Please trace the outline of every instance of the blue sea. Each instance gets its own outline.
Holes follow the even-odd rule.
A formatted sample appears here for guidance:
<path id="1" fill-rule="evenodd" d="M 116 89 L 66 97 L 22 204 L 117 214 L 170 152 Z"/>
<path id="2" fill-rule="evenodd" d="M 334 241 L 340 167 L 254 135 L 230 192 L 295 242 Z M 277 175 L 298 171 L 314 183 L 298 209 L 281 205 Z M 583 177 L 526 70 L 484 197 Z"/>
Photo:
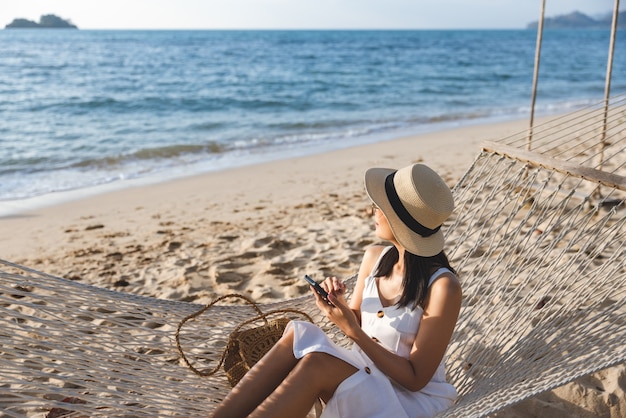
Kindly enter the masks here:
<path id="1" fill-rule="evenodd" d="M 66 191 L 94 190 L 104 185 L 120 187 L 132 180 L 156 181 L 250 163 L 313 153 L 462 125 L 529 117 L 536 41 L 536 30 L 360 31 L 138 31 L 0 30 L 0 203 L 25 200 Z M 551 30 L 544 33 L 536 109 L 536 115 L 567 112 L 603 99 L 610 34 L 608 30 Z M 612 92 L 626 92 L 626 38 L 623 32 L 618 35 L 613 71 Z"/>

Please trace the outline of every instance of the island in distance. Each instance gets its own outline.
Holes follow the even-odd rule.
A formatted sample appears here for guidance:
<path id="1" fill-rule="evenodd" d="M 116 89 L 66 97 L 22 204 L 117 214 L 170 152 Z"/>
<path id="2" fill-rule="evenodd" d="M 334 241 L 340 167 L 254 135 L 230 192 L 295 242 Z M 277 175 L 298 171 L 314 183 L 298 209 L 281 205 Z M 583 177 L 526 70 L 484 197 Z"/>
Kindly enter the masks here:
<path id="1" fill-rule="evenodd" d="M 613 18 L 611 12 L 601 17 L 595 18 L 586 15 L 580 12 L 576 11 L 568 14 L 545 18 L 544 25 L 544 29 L 610 29 L 611 27 Z M 618 15 L 618 29 L 626 28 L 626 12 L 620 12 Z M 538 25 L 537 21 L 527 24 L 527 29 L 537 29 Z"/>
<path id="2" fill-rule="evenodd" d="M 36 28 L 51 29 L 49 28 L 58 29 L 79 29 L 69 20 L 65 20 L 52 14 L 47 15 L 41 15 L 39 23 L 30 20 L 19 18 L 14 19 L 11 23 L 6 25 L 4 29 L 31 29 Z"/>

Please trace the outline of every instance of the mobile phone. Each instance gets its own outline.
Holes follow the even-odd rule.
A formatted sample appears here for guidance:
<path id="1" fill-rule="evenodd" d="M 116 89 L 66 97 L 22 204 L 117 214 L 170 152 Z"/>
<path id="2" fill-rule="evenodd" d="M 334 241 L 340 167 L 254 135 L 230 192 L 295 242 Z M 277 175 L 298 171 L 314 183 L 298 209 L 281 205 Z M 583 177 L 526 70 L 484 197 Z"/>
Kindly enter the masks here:
<path id="1" fill-rule="evenodd" d="M 329 304 L 332 305 L 328 298 L 328 293 L 313 279 L 309 276 L 305 274 L 304 278 L 314 289 L 321 297 L 321 298 Z"/>

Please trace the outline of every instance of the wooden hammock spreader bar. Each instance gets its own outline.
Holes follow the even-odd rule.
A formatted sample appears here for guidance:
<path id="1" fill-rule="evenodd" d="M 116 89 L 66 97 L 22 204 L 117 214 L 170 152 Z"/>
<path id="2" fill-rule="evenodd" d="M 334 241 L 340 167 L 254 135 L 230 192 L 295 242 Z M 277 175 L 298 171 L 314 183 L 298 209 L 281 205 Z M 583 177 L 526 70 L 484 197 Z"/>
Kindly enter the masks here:
<path id="1" fill-rule="evenodd" d="M 531 166 L 536 167 L 544 167 L 562 173 L 598 183 L 603 185 L 621 190 L 626 192 L 626 177 L 612 173 L 610 173 L 577 164 L 555 159 L 535 152 L 523 150 L 512 146 L 490 141 L 485 141 L 482 146 L 483 151 L 489 152 L 504 156 L 526 163 Z"/>

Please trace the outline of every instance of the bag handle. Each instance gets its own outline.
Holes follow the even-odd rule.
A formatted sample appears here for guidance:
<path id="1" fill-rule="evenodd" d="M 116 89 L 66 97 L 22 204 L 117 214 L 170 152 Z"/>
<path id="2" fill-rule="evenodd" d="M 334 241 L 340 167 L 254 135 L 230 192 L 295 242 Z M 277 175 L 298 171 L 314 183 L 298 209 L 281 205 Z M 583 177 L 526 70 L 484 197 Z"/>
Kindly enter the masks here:
<path id="1" fill-rule="evenodd" d="M 259 315 L 255 319 L 262 317 L 266 325 L 269 323 L 256 303 L 244 295 L 238 294 L 228 294 L 217 298 L 199 310 L 187 316 L 180 321 L 175 334 L 177 348 L 183 360 L 190 369 L 196 374 L 200 376 L 210 376 L 216 373 L 223 364 L 226 354 L 226 348 L 222 353 L 221 357 L 217 365 L 213 370 L 207 371 L 201 371 L 195 368 L 190 362 L 185 355 L 182 348 L 179 335 L 183 325 L 188 321 L 201 315 L 214 305 L 222 300 L 230 298 L 237 298 L 242 299 L 254 308 Z"/>
<path id="2" fill-rule="evenodd" d="M 258 314 L 256 317 L 242 322 L 231 332 L 231 335 L 239 331 L 244 326 L 250 323 L 263 319 L 265 325 L 269 325 L 267 317 L 274 314 L 281 313 L 295 313 L 304 316 L 309 322 L 314 323 L 313 319 L 305 312 L 295 309 L 289 308 L 273 310 L 266 313 L 263 313 L 258 305 L 248 297 L 240 294 L 228 294 L 217 298 L 199 310 L 187 316 L 180 321 L 175 334 L 175 338 L 178 351 L 186 365 L 196 374 L 203 377 L 211 376 L 217 372 L 224 362 L 227 350 L 227 346 L 223 351 L 220 359 L 216 367 L 208 371 L 201 371 L 195 368 L 190 362 L 185 355 L 182 348 L 179 335 L 183 325 L 188 321 L 201 315 L 218 302 L 228 298 L 237 298 L 242 299 L 254 308 Z"/>

